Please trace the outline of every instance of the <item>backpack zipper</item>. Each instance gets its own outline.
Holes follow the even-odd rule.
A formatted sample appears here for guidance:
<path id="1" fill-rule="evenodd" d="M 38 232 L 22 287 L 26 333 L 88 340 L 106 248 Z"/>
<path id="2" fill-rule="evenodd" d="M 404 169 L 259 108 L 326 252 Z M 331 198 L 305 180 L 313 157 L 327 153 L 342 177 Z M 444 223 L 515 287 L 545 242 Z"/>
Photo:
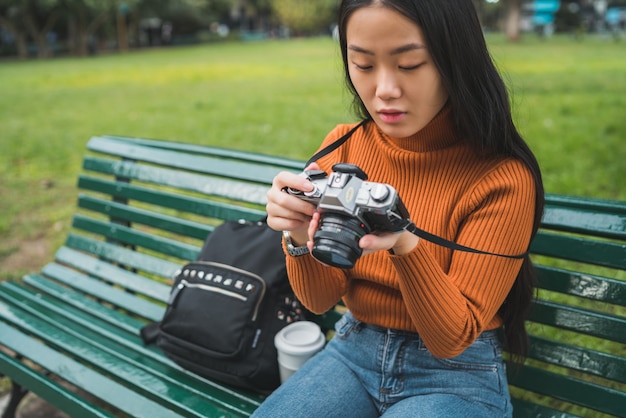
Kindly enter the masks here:
<path id="1" fill-rule="evenodd" d="M 171 306 L 178 296 L 184 287 L 193 287 L 221 294 L 238 299 L 244 302 L 248 300 L 248 298 L 235 292 L 232 292 L 226 289 L 200 284 L 189 282 L 183 278 L 171 293 L 168 303 Z M 251 272 L 228 265 L 215 262 L 200 261 L 196 261 L 195 264 L 202 264 L 210 266 L 216 266 L 226 270 L 231 270 L 246 275 L 255 279 L 261 284 L 260 289 L 260 296 L 257 301 L 253 312 L 252 321 L 256 321 L 266 290 L 267 283 L 259 276 Z"/>

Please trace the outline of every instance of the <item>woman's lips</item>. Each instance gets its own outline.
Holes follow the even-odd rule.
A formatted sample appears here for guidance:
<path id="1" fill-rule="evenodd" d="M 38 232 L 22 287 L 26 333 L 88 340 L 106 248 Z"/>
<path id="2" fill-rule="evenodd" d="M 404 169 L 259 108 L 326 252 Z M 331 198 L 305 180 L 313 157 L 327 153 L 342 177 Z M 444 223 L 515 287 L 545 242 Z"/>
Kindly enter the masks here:
<path id="1" fill-rule="evenodd" d="M 382 110 L 378 112 L 379 116 L 383 122 L 388 123 L 398 123 L 404 116 L 405 114 L 406 113 L 398 110 Z"/>

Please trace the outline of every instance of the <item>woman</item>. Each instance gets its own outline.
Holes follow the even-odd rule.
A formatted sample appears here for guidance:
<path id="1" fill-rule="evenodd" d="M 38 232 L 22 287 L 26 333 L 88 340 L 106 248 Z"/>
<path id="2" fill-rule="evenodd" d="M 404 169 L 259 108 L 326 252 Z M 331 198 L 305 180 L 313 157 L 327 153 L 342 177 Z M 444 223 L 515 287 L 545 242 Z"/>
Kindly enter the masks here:
<path id="1" fill-rule="evenodd" d="M 316 206 L 283 192 L 286 187 L 309 192 L 314 186 L 305 178 L 286 172 L 278 174 L 268 195 L 268 223 L 273 229 L 287 231 L 285 245 L 289 278 L 298 297 L 312 312 L 323 313 L 342 299 L 350 311 L 338 322 L 333 340 L 261 404 L 255 417 L 397 417 L 511 416 L 512 410 L 501 352 L 503 344 L 514 357 L 523 357 L 528 346 L 523 320 L 533 293 L 532 263 L 527 255 L 519 259 L 451 250 L 406 232 L 365 234 L 358 243 L 364 252 L 351 270 L 323 265 L 309 254 L 320 219 Z M 407 208 L 412 222 L 422 229 L 456 243 L 492 253 L 512 255 L 526 252 L 538 227 L 543 207 L 543 187 L 537 162 L 513 124 L 505 85 L 491 61 L 471 0 L 343 0 L 339 12 L 339 35 L 347 85 L 354 97 L 354 110 L 366 121 L 345 144 L 308 167 L 329 172 L 338 161 L 355 164 L 369 175 L 369 181 L 393 185 Z M 324 148 L 356 125 L 339 125 L 321 143 Z"/>

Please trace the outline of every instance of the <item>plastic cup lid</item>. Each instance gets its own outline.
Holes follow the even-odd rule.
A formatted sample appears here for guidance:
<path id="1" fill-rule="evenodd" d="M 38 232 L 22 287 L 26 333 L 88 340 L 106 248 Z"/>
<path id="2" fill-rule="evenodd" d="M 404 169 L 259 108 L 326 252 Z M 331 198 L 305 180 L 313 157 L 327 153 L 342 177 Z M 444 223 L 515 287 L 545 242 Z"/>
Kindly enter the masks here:
<path id="1" fill-rule="evenodd" d="M 287 326 L 278 333 L 275 338 L 275 343 L 278 350 L 283 352 L 295 354 L 308 352 L 312 350 L 319 350 L 324 343 L 324 336 L 319 326 L 313 322 L 307 321 L 298 321 Z"/>

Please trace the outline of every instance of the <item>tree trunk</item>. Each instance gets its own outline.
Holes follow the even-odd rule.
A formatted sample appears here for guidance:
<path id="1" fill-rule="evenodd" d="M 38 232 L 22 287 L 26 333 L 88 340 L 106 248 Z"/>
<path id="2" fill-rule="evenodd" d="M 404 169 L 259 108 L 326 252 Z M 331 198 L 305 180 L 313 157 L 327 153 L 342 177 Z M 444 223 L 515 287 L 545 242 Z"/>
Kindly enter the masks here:
<path id="1" fill-rule="evenodd" d="M 46 58 L 52 56 L 52 51 L 48 42 L 47 35 L 54 25 L 59 17 L 59 12 L 53 11 L 49 16 L 41 29 L 38 29 L 33 16 L 29 13 L 24 16 L 23 21 L 26 28 L 38 46 L 38 58 Z"/>
<path id="2" fill-rule="evenodd" d="M 28 54 L 26 36 L 22 33 L 16 33 L 15 36 L 16 46 L 18 53 L 19 58 L 22 59 L 26 59 L 28 58 Z"/>
<path id="3" fill-rule="evenodd" d="M 67 45 L 70 55 L 74 56 L 78 55 L 78 48 L 79 40 L 77 32 L 77 26 L 76 17 L 72 14 L 67 16 Z"/>
<path id="4" fill-rule="evenodd" d="M 20 31 L 16 25 L 10 20 L 0 15 L 0 23 L 4 28 L 6 30 L 13 35 L 19 59 L 26 59 L 28 56 L 26 37 L 24 33 Z"/>
<path id="5" fill-rule="evenodd" d="M 128 36 L 127 31 L 126 16 L 118 9 L 116 13 L 117 15 L 117 21 L 118 43 L 118 47 L 121 52 L 124 52 L 128 50 Z"/>
<path id="6" fill-rule="evenodd" d="M 76 22 L 77 47 L 78 55 L 84 57 L 89 54 L 89 35 L 87 30 L 86 15 L 86 11 L 83 7 L 79 12 L 77 16 L 78 18 Z"/>
<path id="7" fill-rule="evenodd" d="M 508 0 L 508 11 L 505 26 L 505 30 L 507 38 L 510 41 L 515 42 L 519 41 L 520 37 L 521 5 L 521 0 Z"/>
<path id="8" fill-rule="evenodd" d="M 102 24 L 110 17 L 109 10 L 106 10 L 99 13 L 88 25 L 86 21 L 81 24 L 81 30 L 84 26 L 84 38 L 88 41 L 85 45 L 89 53 L 94 54 L 98 53 L 98 44 L 96 35 L 97 31 Z"/>

